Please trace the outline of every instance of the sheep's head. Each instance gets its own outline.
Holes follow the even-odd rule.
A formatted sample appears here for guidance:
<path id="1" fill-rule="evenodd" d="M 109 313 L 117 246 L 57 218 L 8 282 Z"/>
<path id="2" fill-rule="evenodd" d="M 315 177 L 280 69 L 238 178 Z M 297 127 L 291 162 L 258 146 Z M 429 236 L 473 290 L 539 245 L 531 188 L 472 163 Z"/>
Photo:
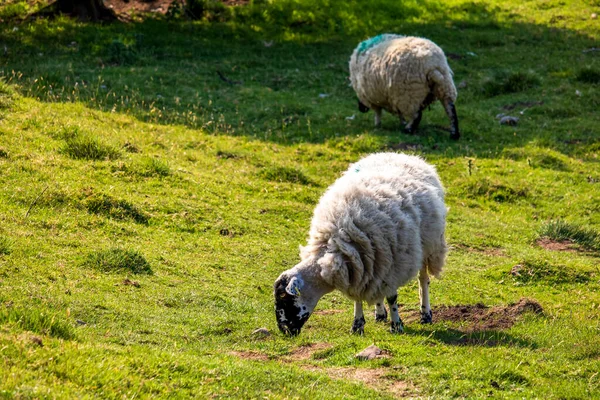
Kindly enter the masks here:
<path id="1" fill-rule="evenodd" d="M 276 281 L 274 286 L 275 306 L 275 313 L 279 329 L 282 333 L 293 336 L 298 335 L 302 327 L 308 319 L 318 300 L 314 301 L 308 296 L 309 288 L 306 288 L 307 293 L 304 293 L 304 280 L 298 275 L 290 275 L 283 273 Z"/>

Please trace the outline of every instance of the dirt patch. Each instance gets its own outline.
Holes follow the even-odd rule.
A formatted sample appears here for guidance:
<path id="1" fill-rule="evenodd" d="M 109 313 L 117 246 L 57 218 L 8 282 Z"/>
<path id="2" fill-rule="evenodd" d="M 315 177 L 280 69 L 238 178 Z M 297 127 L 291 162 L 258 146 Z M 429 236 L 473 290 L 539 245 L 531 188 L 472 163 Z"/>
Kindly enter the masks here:
<path id="1" fill-rule="evenodd" d="M 306 370 L 326 374 L 329 378 L 337 380 L 351 381 L 363 384 L 368 387 L 376 390 L 390 393 L 399 398 L 408 397 L 414 397 L 418 396 L 418 392 L 415 386 L 410 382 L 398 380 L 392 376 L 388 376 L 390 369 L 378 368 L 374 369 L 370 368 L 338 367 L 325 368 L 310 365 L 302 367 Z"/>
<path id="2" fill-rule="evenodd" d="M 155 0 L 151 1 L 131 0 L 126 2 L 122 0 L 104 0 L 104 4 L 118 15 L 126 15 L 133 12 L 138 13 L 156 13 L 165 14 L 173 2 L 179 0 Z"/>
<path id="3" fill-rule="evenodd" d="M 415 397 L 419 394 L 417 388 L 410 382 L 400 380 L 389 374 L 395 370 L 388 368 L 366 368 L 344 367 L 332 367 L 328 368 L 314 365 L 301 365 L 303 369 L 312 372 L 322 373 L 333 379 L 338 380 L 351 381 L 362 384 L 372 389 L 392 394 L 396 397 Z M 245 360 L 258 361 L 265 361 L 278 359 L 284 363 L 309 360 L 315 353 L 333 348 L 332 344 L 326 343 L 314 343 L 301 346 L 294 349 L 287 355 L 280 357 L 270 357 L 266 354 L 258 351 L 232 351 L 229 354 Z"/>
<path id="4" fill-rule="evenodd" d="M 312 357 L 314 353 L 332 348 L 333 345 L 326 343 L 314 343 L 300 346 L 290 351 L 290 353 L 281 357 L 273 356 L 272 357 L 265 353 L 258 351 L 231 351 L 229 354 L 245 360 L 259 361 L 276 360 L 280 360 L 285 362 L 296 361 L 301 361 L 308 360 Z"/>
<path id="5" fill-rule="evenodd" d="M 127 1 L 121 0 L 104 0 L 104 4 L 119 16 L 126 16 L 133 12 L 138 14 L 149 13 L 153 13 L 164 14 L 168 11 L 171 4 L 176 2 L 180 3 L 184 3 L 184 0 L 131 0 Z M 241 6 L 249 4 L 249 0 L 221 0 L 221 3 L 227 6 Z"/>
<path id="6" fill-rule="evenodd" d="M 503 248 L 495 247 L 483 247 L 479 248 L 466 245 L 462 244 L 456 244 L 451 246 L 451 249 L 457 249 L 462 251 L 475 253 L 482 254 L 488 256 L 503 257 L 506 255 Z"/>
<path id="7" fill-rule="evenodd" d="M 543 314 L 543 309 L 541 305 L 534 300 L 523 298 L 516 303 L 503 306 L 488 307 L 482 304 L 449 306 L 440 306 L 433 309 L 433 323 L 444 321 L 456 323 L 461 323 L 460 331 L 466 333 L 481 332 L 486 331 L 507 329 L 513 326 L 519 319 L 524 314 L 529 312 L 537 314 Z M 406 322 L 414 322 L 419 320 L 420 316 L 417 312 L 411 312 L 406 318 Z"/>
<path id="8" fill-rule="evenodd" d="M 333 346 L 328 343 L 316 343 L 304 345 L 292 350 L 289 354 L 283 357 L 285 360 L 294 361 L 301 361 L 310 359 L 314 353 L 332 348 Z"/>
<path id="9" fill-rule="evenodd" d="M 543 248 L 547 250 L 555 251 L 559 251 L 576 252 L 581 250 L 580 246 L 570 240 L 555 240 L 548 238 L 541 238 L 536 241 L 536 244 Z"/>
<path id="10" fill-rule="evenodd" d="M 270 357 L 266 354 L 261 352 L 255 351 L 231 351 L 229 354 L 245 360 L 258 361 L 268 361 Z"/>

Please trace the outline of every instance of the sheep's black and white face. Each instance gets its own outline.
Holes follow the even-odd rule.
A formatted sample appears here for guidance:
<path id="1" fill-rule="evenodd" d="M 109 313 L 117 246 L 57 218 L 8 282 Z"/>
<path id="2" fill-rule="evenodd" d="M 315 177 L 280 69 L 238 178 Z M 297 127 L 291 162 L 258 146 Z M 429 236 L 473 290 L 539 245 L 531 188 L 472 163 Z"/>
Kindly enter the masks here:
<path id="1" fill-rule="evenodd" d="M 301 288 L 303 284 L 302 280 L 297 277 L 290 277 L 283 275 L 277 279 L 274 286 L 275 306 L 275 312 L 278 325 L 280 331 L 285 334 L 294 336 L 299 334 L 302 327 L 308 319 L 314 306 L 311 307 L 303 301 Z"/>

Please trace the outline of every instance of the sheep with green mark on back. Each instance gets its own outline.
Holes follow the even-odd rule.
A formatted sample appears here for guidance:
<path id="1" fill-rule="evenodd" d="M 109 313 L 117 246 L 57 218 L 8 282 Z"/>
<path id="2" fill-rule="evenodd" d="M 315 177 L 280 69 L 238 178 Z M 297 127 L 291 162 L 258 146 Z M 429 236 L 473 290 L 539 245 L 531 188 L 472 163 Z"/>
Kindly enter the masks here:
<path id="1" fill-rule="evenodd" d="M 428 39 L 390 34 L 382 34 L 361 42 L 355 49 L 351 57 L 349 65 L 351 83 L 359 99 L 359 110 L 364 113 L 373 108 L 375 115 L 375 125 L 380 127 L 382 110 L 398 115 L 405 124 L 405 130 L 409 133 L 415 133 L 422 118 L 422 111 L 436 100 L 440 100 L 451 122 L 451 138 L 457 140 L 460 136 L 455 105 L 457 91 L 453 82 L 452 73 L 442 49 Z"/>

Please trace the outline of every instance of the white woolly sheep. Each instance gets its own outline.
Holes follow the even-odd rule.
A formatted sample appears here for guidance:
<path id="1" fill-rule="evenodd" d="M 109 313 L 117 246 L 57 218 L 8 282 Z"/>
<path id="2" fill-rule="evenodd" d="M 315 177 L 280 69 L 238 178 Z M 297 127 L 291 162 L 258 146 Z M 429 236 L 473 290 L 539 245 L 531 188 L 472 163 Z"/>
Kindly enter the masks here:
<path id="1" fill-rule="evenodd" d="M 307 246 L 300 250 L 301 262 L 281 274 L 274 284 L 275 310 L 278 326 L 283 333 L 297 335 L 322 296 L 336 289 L 355 301 L 352 333 L 364 334 L 363 301 L 376 305 L 375 314 L 376 321 L 387 321 L 387 312 L 382 301 L 387 300 L 391 315 L 391 333 L 403 333 L 403 325 L 398 312 L 397 289 L 418 275 L 422 323 L 431 323 L 432 315 L 429 299 L 429 275 L 439 276 L 444 265 L 447 248 L 444 237 L 446 209 L 444 202 L 444 190 L 434 167 L 428 164 L 420 157 L 394 153 L 377 153 L 364 158 L 352 165 L 322 196 L 314 212 Z"/>
<path id="2" fill-rule="evenodd" d="M 373 108 L 375 115 L 375 126 L 381 126 L 381 109 L 400 116 L 402 123 L 406 120 L 405 129 L 408 133 L 415 133 L 422 118 L 422 111 L 436 100 L 440 100 L 451 122 L 451 139 L 460 139 L 458 120 L 454 103 L 457 97 L 457 92 L 452 79 L 452 73 L 442 49 L 428 39 L 390 34 L 382 34 L 364 41 L 357 46 L 351 57 L 349 65 L 351 83 L 359 99 L 359 110 L 364 113 Z"/>

